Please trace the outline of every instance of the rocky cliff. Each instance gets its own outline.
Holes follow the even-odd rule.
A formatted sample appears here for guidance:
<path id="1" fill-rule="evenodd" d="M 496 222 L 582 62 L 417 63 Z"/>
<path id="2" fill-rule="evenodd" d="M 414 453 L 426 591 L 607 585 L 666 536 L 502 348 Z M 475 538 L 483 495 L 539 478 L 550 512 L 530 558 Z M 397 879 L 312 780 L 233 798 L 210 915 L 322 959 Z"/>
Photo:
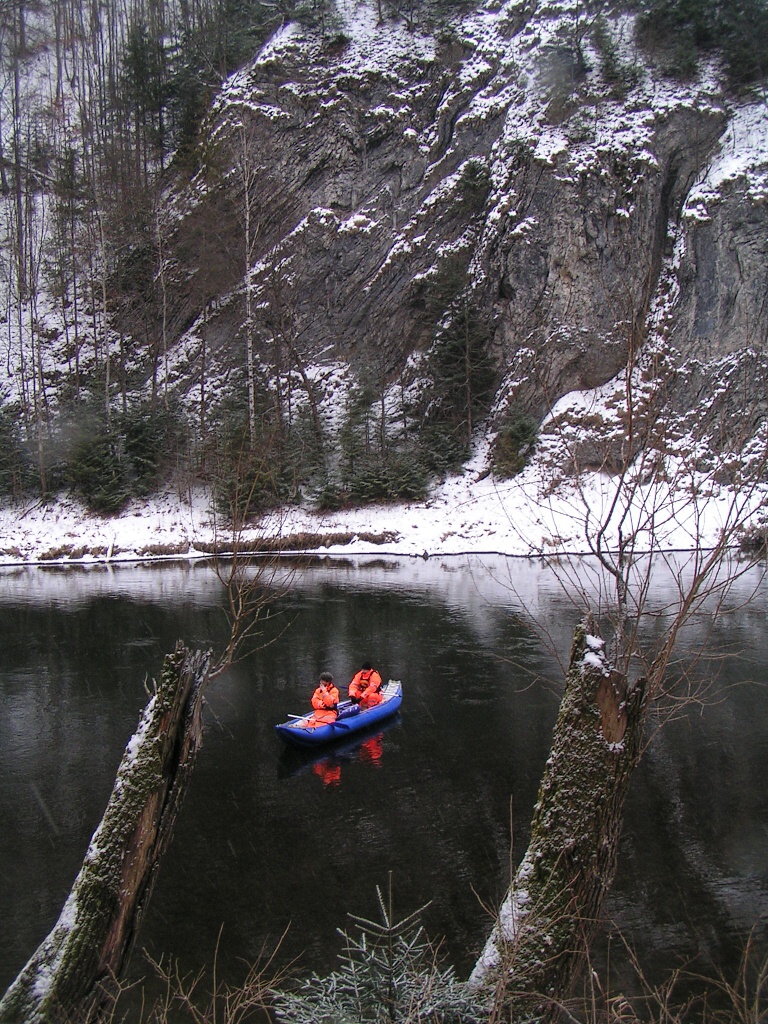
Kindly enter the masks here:
<path id="1" fill-rule="evenodd" d="M 175 372 L 183 383 L 196 379 L 202 328 L 201 297 L 208 286 L 205 328 L 208 346 L 221 367 L 239 358 L 244 331 L 244 297 L 250 288 L 253 332 L 264 365 L 271 369 L 332 366 L 371 376 L 392 395 L 419 386 L 420 369 L 438 333 L 468 302 L 485 329 L 484 344 L 496 370 L 495 399 L 488 403 L 491 429 L 524 415 L 540 421 L 563 394 L 603 385 L 643 351 L 664 365 L 664 400 L 671 413 L 686 413 L 724 377 L 724 369 L 752 349 L 746 380 L 751 404 L 763 382 L 762 356 L 768 324 L 768 178 L 765 105 L 726 98 L 713 67 L 692 83 L 665 79 L 635 43 L 631 18 L 587 20 L 581 5 L 492 2 L 429 33 L 377 18 L 375 7 L 340 5 L 333 33 L 286 24 L 248 66 L 228 80 L 213 108 L 205 166 L 176 201 L 186 211 L 171 229 L 180 265 L 176 325 L 185 331 Z M 217 224 L 216 259 L 200 254 L 207 223 Z M 251 247 L 246 257 L 241 240 L 244 210 L 252 210 Z"/>

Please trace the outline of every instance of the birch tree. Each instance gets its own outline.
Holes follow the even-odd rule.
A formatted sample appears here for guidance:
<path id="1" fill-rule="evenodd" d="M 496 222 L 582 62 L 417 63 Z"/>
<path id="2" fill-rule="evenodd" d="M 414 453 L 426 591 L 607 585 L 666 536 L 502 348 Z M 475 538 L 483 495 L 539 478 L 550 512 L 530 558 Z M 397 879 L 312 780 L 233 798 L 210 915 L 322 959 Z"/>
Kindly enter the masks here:
<path id="1" fill-rule="evenodd" d="M 259 225 L 257 201 L 257 182 L 261 168 L 256 150 L 255 135 L 247 110 L 243 109 L 236 112 L 236 119 L 230 130 L 229 150 L 232 160 L 232 172 L 238 193 L 238 219 L 241 236 L 244 297 L 244 323 L 248 421 L 251 448 L 255 448 L 257 436 L 256 406 L 254 284 L 253 273 L 259 238 Z"/>

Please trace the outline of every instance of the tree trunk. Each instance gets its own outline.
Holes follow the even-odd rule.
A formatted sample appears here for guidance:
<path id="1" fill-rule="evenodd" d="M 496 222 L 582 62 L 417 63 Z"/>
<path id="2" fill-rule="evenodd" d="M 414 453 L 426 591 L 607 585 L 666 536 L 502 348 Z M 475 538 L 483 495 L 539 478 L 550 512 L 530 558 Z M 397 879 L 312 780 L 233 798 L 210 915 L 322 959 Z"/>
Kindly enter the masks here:
<path id="1" fill-rule="evenodd" d="M 126 748 L 104 816 L 92 839 L 78 875 L 57 923 L 0 1001 L 0 1024 L 27 1024 L 98 1021 L 109 1008 L 116 990 L 114 983 L 124 969 L 154 885 L 160 861 L 171 840 L 174 825 L 202 740 L 201 706 L 210 668 L 210 653 L 190 652 L 179 642 L 174 653 L 166 657 L 158 685 L 143 712 L 138 728 Z"/>
<path id="2" fill-rule="evenodd" d="M 552 751 L 543 777 L 533 818 L 530 844 L 499 913 L 498 920 L 470 977 L 470 985 L 493 994 L 496 1019 L 545 1018 L 568 996 L 584 962 L 615 873 L 619 840 L 629 782 L 639 757 L 645 719 L 647 687 L 643 678 L 630 687 L 625 676 L 608 665 L 593 620 L 588 616 L 575 630 L 565 690 L 555 728 Z"/>

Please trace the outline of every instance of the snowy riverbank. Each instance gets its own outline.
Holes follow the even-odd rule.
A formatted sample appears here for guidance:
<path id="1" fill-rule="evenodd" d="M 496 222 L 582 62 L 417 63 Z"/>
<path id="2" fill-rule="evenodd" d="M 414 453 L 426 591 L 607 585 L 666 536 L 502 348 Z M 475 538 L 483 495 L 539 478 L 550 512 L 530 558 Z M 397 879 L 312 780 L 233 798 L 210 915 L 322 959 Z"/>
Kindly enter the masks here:
<path id="1" fill-rule="evenodd" d="M 484 472 L 484 460 L 478 459 L 438 486 L 426 501 L 397 505 L 381 505 L 323 514 L 295 507 L 265 517 L 242 532 L 239 541 L 244 546 L 278 545 L 288 550 L 318 551 L 330 554 L 381 554 L 410 556 L 494 553 L 513 557 L 586 552 L 587 515 L 596 523 L 614 495 L 615 481 L 596 473 L 582 480 L 579 486 L 568 480 L 554 490 L 532 466 L 512 481 L 496 481 Z M 208 494 L 198 491 L 183 496 L 170 492 L 129 506 L 119 517 L 99 517 L 89 513 L 72 497 L 62 497 L 57 503 L 8 506 L 0 509 L 0 565 L 111 562 L 166 558 L 205 558 L 213 549 L 226 550 L 232 545 L 231 531 L 215 517 Z M 642 532 L 643 523 L 654 522 L 656 546 L 669 550 L 686 550 L 714 545 L 733 508 L 734 495 L 710 488 L 695 507 L 688 495 L 660 491 L 659 487 L 634 493 L 632 513 L 623 522 L 624 537 L 631 523 Z M 754 494 L 752 505 L 757 511 L 761 496 Z"/>

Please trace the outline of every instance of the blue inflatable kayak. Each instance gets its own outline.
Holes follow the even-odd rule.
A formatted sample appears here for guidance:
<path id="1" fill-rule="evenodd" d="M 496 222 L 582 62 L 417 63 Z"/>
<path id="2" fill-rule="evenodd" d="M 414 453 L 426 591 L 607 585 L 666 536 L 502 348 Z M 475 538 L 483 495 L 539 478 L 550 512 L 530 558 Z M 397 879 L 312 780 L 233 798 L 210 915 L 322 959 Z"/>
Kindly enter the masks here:
<path id="1" fill-rule="evenodd" d="M 402 704 L 402 687 L 400 681 L 390 680 L 381 687 L 382 702 L 367 709 L 363 709 L 347 700 L 339 704 L 339 716 L 334 722 L 313 727 L 310 723 L 314 720 L 312 711 L 300 716 L 290 716 L 288 721 L 275 726 L 275 730 L 282 740 L 292 745 L 304 747 L 314 747 L 347 737 L 395 714 Z"/>

